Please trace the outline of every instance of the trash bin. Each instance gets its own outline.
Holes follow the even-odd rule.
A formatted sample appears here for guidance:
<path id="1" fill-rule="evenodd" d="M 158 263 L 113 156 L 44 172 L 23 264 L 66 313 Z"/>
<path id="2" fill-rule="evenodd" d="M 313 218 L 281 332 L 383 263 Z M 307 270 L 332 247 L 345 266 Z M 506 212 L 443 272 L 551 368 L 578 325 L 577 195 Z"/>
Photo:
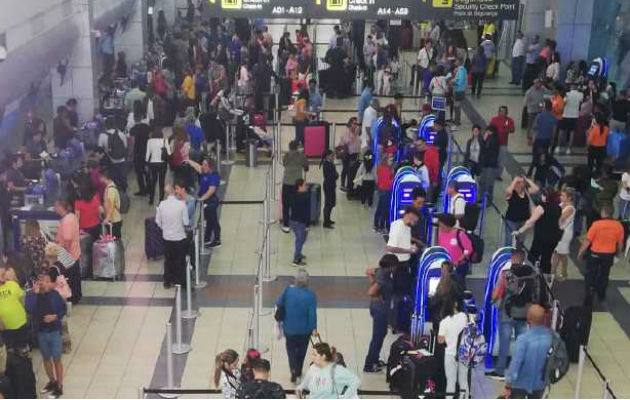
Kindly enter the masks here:
<path id="1" fill-rule="evenodd" d="M 257 149 L 258 141 L 256 140 L 248 140 L 247 142 L 246 163 L 248 167 L 252 167 L 253 168 L 257 167 Z"/>

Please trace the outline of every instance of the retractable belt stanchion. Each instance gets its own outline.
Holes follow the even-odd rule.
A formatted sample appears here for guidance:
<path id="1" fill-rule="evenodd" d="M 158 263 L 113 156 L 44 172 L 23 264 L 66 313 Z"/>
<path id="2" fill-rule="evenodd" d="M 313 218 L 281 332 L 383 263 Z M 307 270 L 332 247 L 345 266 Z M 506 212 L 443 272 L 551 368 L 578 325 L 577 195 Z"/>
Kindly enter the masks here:
<path id="1" fill-rule="evenodd" d="M 191 349 L 190 345 L 182 342 L 182 326 L 181 303 L 181 285 L 177 284 L 176 289 L 175 319 L 176 329 L 176 342 L 173 346 L 172 353 L 175 354 L 180 355 L 188 353 Z"/>
<path id="2" fill-rule="evenodd" d="M 187 299 L 186 309 L 182 313 L 182 319 L 194 319 L 198 317 L 198 312 L 192 309 L 192 281 L 191 276 L 193 268 L 190 262 L 190 257 L 187 257 L 186 276 L 186 301 Z"/>
<path id="3" fill-rule="evenodd" d="M 205 233 L 206 221 L 204 213 L 204 208 L 205 206 L 203 201 L 199 201 L 200 207 L 200 218 L 199 241 L 200 255 L 209 255 L 209 250 L 205 248 L 205 241 L 209 238 L 205 238 Z"/>
<path id="4" fill-rule="evenodd" d="M 552 311 L 552 315 L 551 326 L 552 330 L 556 331 L 558 327 L 559 307 L 560 307 L 559 303 L 560 302 L 556 299 L 553 300 Z"/>
<path id="5" fill-rule="evenodd" d="M 231 140 L 233 125 L 231 124 L 226 124 L 225 134 L 226 136 L 226 141 L 225 139 L 226 147 L 226 158 L 222 162 L 223 165 L 233 165 L 234 161 L 230 159 Z"/>
<path id="6" fill-rule="evenodd" d="M 196 228 L 193 234 L 195 257 L 195 278 L 194 289 L 201 289 L 207 286 L 207 281 L 200 279 L 201 261 L 200 252 L 203 244 L 200 243 L 200 239 L 199 228 Z"/>
<path id="7" fill-rule="evenodd" d="M 221 153 L 222 147 L 220 142 L 221 141 L 217 139 L 215 143 L 216 157 L 216 163 L 217 173 L 221 176 L 222 176 L 221 171 L 221 167 L 222 163 L 221 158 Z M 224 185 L 225 184 L 225 180 L 221 179 L 220 184 L 220 185 Z"/>
<path id="8" fill-rule="evenodd" d="M 166 324 L 166 358 L 167 380 L 167 385 L 164 389 L 172 390 L 178 388 L 174 386 L 173 360 L 172 335 L 172 324 L 167 321 Z M 174 393 L 159 393 L 159 396 L 163 398 L 171 399 L 179 397 L 179 395 Z"/>
<path id="9" fill-rule="evenodd" d="M 334 150 L 336 143 L 336 122 L 332 122 L 331 137 L 330 143 L 331 142 L 329 146 L 331 146 L 331 149 Z"/>
<path id="10" fill-rule="evenodd" d="M 574 398 L 579 400 L 580 396 L 583 373 L 586 356 L 585 345 L 580 345 L 578 368 L 575 386 Z"/>

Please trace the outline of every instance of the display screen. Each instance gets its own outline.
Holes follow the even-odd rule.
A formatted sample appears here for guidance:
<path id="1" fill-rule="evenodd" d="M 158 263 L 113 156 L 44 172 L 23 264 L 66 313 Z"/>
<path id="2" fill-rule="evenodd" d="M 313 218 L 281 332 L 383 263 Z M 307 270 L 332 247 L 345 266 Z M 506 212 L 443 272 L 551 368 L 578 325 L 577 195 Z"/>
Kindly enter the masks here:
<path id="1" fill-rule="evenodd" d="M 446 19 L 451 20 L 463 19 L 478 20 L 517 20 L 519 8 L 519 0 L 290 0 L 208 0 L 208 7 L 203 8 L 207 17 L 236 16 L 256 18 L 267 18 L 289 16 L 316 18 L 373 19 L 381 18 L 408 19 L 413 21 Z"/>
<path id="2" fill-rule="evenodd" d="M 476 182 L 458 181 L 458 193 L 463 195 L 466 202 L 470 203 L 474 203 L 476 200 Z"/>

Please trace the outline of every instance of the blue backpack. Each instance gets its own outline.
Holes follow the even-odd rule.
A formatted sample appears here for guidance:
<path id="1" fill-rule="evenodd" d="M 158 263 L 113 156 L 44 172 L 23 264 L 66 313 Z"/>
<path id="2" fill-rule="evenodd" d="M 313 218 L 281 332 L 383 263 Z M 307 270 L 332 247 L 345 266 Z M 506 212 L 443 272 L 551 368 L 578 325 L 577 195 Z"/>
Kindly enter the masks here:
<path id="1" fill-rule="evenodd" d="M 457 361 L 471 368 L 483 363 L 487 350 L 487 344 L 481 328 L 469 314 L 466 314 L 468 321 L 468 323 L 458 336 L 456 361 Z"/>

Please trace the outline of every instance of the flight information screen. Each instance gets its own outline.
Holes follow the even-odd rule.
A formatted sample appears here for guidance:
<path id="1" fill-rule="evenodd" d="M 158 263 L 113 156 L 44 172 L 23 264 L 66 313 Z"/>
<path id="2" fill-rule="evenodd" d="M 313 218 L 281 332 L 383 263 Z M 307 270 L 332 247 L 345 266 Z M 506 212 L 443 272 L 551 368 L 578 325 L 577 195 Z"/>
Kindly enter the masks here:
<path id="1" fill-rule="evenodd" d="M 281 18 L 286 17 L 305 18 L 309 16 L 308 10 L 309 0 L 210 0 L 207 9 L 207 17 L 223 16 L 228 17 L 259 18 L 263 17 L 268 18 Z"/>

